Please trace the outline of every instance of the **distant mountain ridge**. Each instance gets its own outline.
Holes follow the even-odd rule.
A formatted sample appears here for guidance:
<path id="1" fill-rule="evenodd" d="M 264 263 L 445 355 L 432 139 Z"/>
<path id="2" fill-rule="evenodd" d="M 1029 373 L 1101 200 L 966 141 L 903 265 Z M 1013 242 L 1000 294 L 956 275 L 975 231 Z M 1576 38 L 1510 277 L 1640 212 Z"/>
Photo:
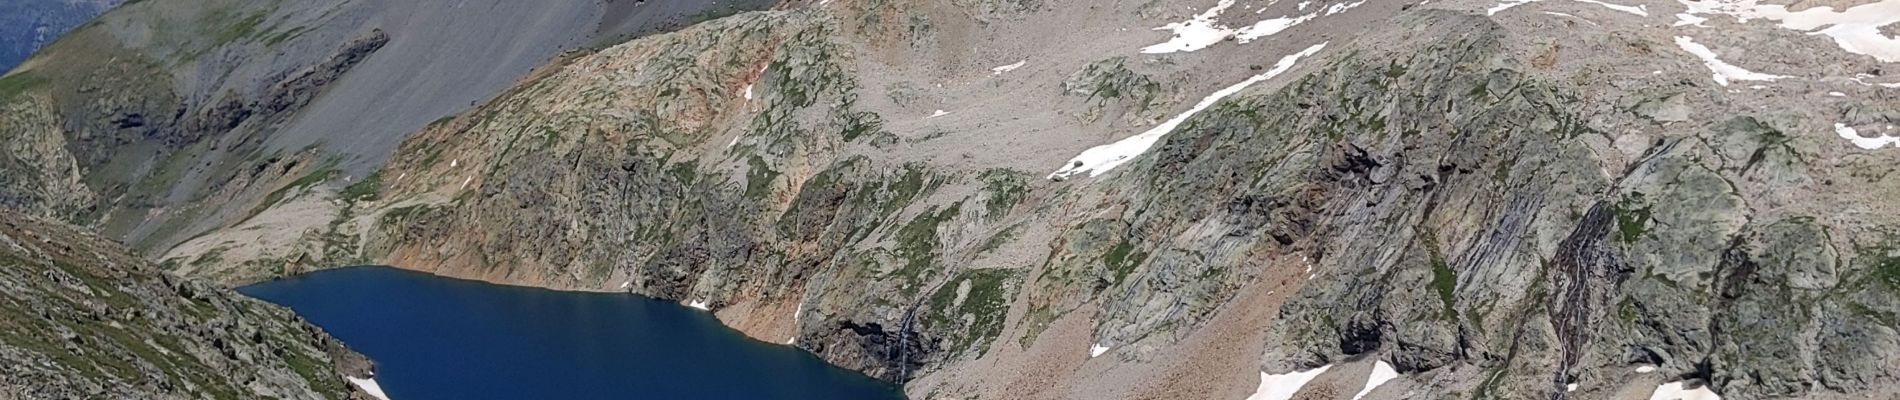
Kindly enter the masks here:
<path id="1" fill-rule="evenodd" d="M 123 1 L 121 0 L 0 0 L 0 72 L 10 70 L 28 57 L 35 51 L 54 41 L 61 35 L 83 24 Z"/>

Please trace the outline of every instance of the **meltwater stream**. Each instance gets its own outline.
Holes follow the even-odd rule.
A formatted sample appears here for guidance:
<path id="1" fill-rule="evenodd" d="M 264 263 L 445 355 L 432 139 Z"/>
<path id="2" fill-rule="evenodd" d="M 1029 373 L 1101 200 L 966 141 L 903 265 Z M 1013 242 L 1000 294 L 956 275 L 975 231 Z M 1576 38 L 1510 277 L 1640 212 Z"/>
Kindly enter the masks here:
<path id="1" fill-rule="evenodd" d="M 711 314 L 669 302 L 625 294 L 561 292 L 452 279 L 385 267 L 352 267 L 319 272 L 240 288 L 241 293 L 290 308 L 377 363 L 377 380 L 386 394 L 393 400 L 450 399 L 902 399 L 897 387 L 825 363 L 810 354 L 789 347 L 756 341 L 720 324 Z"/>

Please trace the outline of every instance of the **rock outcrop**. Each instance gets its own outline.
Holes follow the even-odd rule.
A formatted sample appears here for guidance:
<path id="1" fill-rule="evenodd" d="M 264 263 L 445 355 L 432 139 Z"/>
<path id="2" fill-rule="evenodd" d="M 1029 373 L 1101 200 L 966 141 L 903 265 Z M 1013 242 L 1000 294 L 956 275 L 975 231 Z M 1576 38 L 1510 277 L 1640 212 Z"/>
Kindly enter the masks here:
<path id="1" fill-rule="evenodd" d="M 11 207 L 97 229 L 147 255 L 160 255 L 187 240 L 237 226 L 295 192 L 320 183 L 352 183 L 378 168 L 406 135 L 500 93 L 540 65 L 608 37 L 630 38 L 678 28 L 695 16 L 707 18 L 767 6 L 752 0 L 718 3 L 677 0 L 656 1 L 638 12 L 627 12 L 623 4 L 593 0 L 539 2 L 487 1 L 446 6 L 423 3 L 340 0 L 284 2 L 154 0 L 129 3 L 70 33 L 0 79 L 0 107 L 26 108 L 0 122 L 0 132 L 64 150 L 8 153 L 21 182 L 4 186 L 0 198 Z M 284 236 L 328 221 L 319 219 L 290 224 Z"/>
<path id="2" fill-rule="evenodd" d="M 357 178 L 339 180 L 312 158 L 286 157 L 256 170 L 268 201 L 248 202 L 239 221 L 168 248 L 160 258 L 178 272 L 234 284 L 338 264 L 381 263 L 453 276 L 571 290 L 628 291 L 702 306 L 761 341 L 788 342 L 837 364 L 901 384 L 915 398 L 1244 398 L 1257 393 L 1339 398 L 1644 398 L 1659 390 L 1702 390 L 1733 398 L 1849 398 L 1900 391 L 1900 266 L 1894 213 L 1900 152 L 1883 141 L 1896 117 L 1882 59 L 1809 31 L 1704 3 L 1493 2 L 1302 2 L 856 1 L 793 2 L 564 56 L 474 108 L 421 128 Z M 85 167 L 28 169 L 88 158 L 79 150 L 15 158 L 4 176 L 46 191 L 0 192 L 6 205 L 55 214 L 115 195 L 79 181 Z M 61 116 L 18 101 L 15 118 L 53 126 Z M 19 148 L 62 148 L 61 136 L 26 130 Z M 153 116 L 116 118 L 115 126 L 150 126 Z M 328 59 L 343 60 L 375 39 L 362 39 Z M 1771 55 L 1813 54 L 1810 64 Z"/>
<path id="3" fill-rule="evenodd" d="M 0 287 L 0 319 L 7 326 L 0 335 L 0 396 L 23 399 L 200 399 L 204 398 L 369 399 L 346 381 L 344 376 L 369 377 L 370 363 L 322 331 L 302 321 L 289 310 L 238 295 L 228 289 L 173 276 L 109 240 L 66 225 L 9 211 L 0 213 Z"/>
<path id="4" fill-rule="evenodd" d="M 865 95 L 867 61 L 849 54 L 855 25 L 845 8 L 740 15 L 572 59 L 485 107 L 414 136 L 382 173 L 376 201 L 350 203 L 336 254 L 457 276 L 580 290 L 625 290 L 746 312 L 720 315 L 766 339 L 785 337 L 833 362 L 897 382 L 930 377 L 911 392 L 974 392 L 991 378 L 964 370 L 1029 351 L 1060 320 L 1087 314 L 1087 342 L 1123 363 L 1163 360 L 1248 290 L 1270 290 L 1261 282 L 1298 280 L 1261 343 L 1266 371 L 1301 370 L 1373 356 L 1388 362 L 1427 393 L 1505 398 L 1603 395 L 1640 386 L 1634 368 L 1654 365 L 1653 379 L 1700 381 L 1735 399 L 1864 392 L 1894 380 L 1881 356 L 1806 357 L 1797 365 L 1782 360 L 1849 339 L 1876 347 L 1897 337 L 1883 320 L 1892 287 L 1842 284 L 1877 279 L 1881 250 L 1832 251 L 1878 241 L 1890 222 L 1833 220 L 1816 208 L 1751 209 L 1768 187 L 1848 178 L 1812 164 L 1825 137 L 1793 138 L 1755 117 L 1739 115 L 1686 132 L 1654 134 L 1634 113 L 1588 116 L 1578 111 L 1579 94 L 1517 51 L 1509 28 L 1482 17 L 1443 11 L 1412 12 L 1389 21 L 1403 28 L 1342 43 L 1277 88 L 1226 99 L 1189 119 L 1135 162 L 1093 182 L 1043 182 L 1025 171 L 896 156 L 927 147 L 936 133 L 901 134 Z M 1064 74 L 1054 95 L 1080 98 L 1082 123 L 1127 124 L 1170 90 L 1110 58 Z M 797 316 L 756 314 L 785 302 Z M 1767 258 L 1782 259 L 1777 273 L 1758 267 Z M 1741 349 L 1786 349 L 1761 356 Z"/>

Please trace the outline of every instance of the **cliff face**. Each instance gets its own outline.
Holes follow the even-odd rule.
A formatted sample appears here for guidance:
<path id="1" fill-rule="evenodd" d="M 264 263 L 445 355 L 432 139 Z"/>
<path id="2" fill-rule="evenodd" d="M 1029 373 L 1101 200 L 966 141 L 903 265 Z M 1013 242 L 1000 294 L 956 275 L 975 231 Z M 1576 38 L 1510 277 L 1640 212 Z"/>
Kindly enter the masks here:
<path id="1" fill-rule="evenodd" d="M 244 222 L 298 190 L 319 183 L 357 181 L 380 166 L 404 137 L 428 124 L 486 100 L 561 53 L 594 44 L 596 39 L 675 29 L 693 19 L 764 7 L 760 2 L 654 2 L 662 11 L 611 14 L 618 5 L 588 0 L 545 2 L 490 1 L 450 4 L 340 0 L 311 2 L 154 0 L 130 3 L 73 32 L 0 79 L 0 106 L 9 109 L 0 129 L 23 150 L 5 154 L 6 184 L 0 187 L 0 204 L 94 228 L 149 255 L 159 255 L 183 241 Z M 280 225 L 284 242 L 313 226 L 291 221 Z"/>
<path id="2" fill-rule="evenodd" d="M 906 385 L 917 398 L 1239 398 L 1276 391 L 1322 398 L 1522 398 L 1644 398 L 1661 389 L 1707 390 L 1729 398 L 1847 397 L 1895 392 L 1900 348 L 1900 283 L 1896 283 L 1896 154 L 1884 136 L 1896 117 L 1885 60 L 1864 37 L 1788 26 L 1806 20 L 1738 4 L 1545 2 L 1286 2 L 836 1 L 735 15 L 562 58 L 479 106 L 419 130 L 360 181 L 294 172 L 244 219 L 167 249 L 161 259 L 179 273 L 236 283 L 326 266 L 379 263 L 461 277 L 574 290 L 629 291 L 701 305 L 757 339 L 796 345 L 832 362 Z M 6 175 L 58 183 L 66 170 L 41 168 Z M 1886 15 L 1883 1 L 1839 9 Z M 86 192 L 47 190 L 85 204 Z M 60 165 L 51 156 L 22 165 Z"/>
<path id="3" fill-rule="evenodd" d="M 109 240 L 53 221 L 0 212 L 0 284 L 7 288 L 0 297 L 0 319 L 7 327 L 0 335 L 0 389 L 9 398 L 36 399 L 87 398 L 164 399 L 231 398 L 338 399 L 360 396 L 343 376 L 368 377 L 369 362 L 285 309 L 234 294 L 228 290 L 171 275 Z"/>
<path id="4" fill-rule="evenodd" d="M 1252 364 L 1274 373 L 1379 361 L 1406 377 L 1384 396 L 1603 397 L 1645 393 L 1668 381 L 1702 382 L 1732 399 L 1875 392 L 1892 385 L 1892 357 L 1829 349 L 1892 347 L 1895 288 L 1884 283 L 1892 223 L 1869 199 L 1895 195 L 1884 153 L 1863 152 L 1814 130 L 1816 121 L 1706 101 L 1722 92 L 1683 67 L 1656 78 L 1638 66 L 1606 70 L 1598 51 L 1628 52 L 1628 38 L 1587 36 L 1564 43 L 1586 49 L 1565 53 L 1517 27 L 1457 11 L 1360 10 L 1397 15 L 1366 35 L 1275 46 L 1238 61 L 1215 61 L 1263 78 L 1259 87 L 1208 105 L 1127 164 L 1101 176 L 1059 159 L 1080 149 L 1062 130 L 1028 135 L 983 119 L 1110 129 L 1146 126 L 1205 85 L 1183 83 L 1222 65 L 1170 68 L 1135 65 L 1121 57 L 1068 59 L 1053 54 L 1049 71 L 915 72 L 912 56 L 953 57 L 925 45 L 956 26 L 888 33 L 891 9 L 857 3 L 731 17 L 570 59 L 487 105 L 411 137 L 371 187 L 355 187 L 321 252 L 349 262 L 380 262 L 457 276 L 579 290 L 624 290 L 711 306 L 724 320 L 765 340 L 786 340 L 841 365 L 910 385 L 913 395 L 1009 397 L 1245 396 Z M 979 104 L 997 93 L 1026 96 L 1062 118 L 1038 122 L 1041 112 Z M 1196 388 L 1157 383 L 1229 366 L 1241 377 Z M 1335 376 L 1308 390 L 1350 392 L 1363 382 Z M 1632 90 L 1577 85 L 1588 74 Z M 1671 108 L 1688 108 L 1702 122 L 1670 119 Z M 1215 357 L 1236 349 L 1254 349 L 1255 357 Z M 936 103 L 968 108 L 935 113 Z M 1048 143 L 1050 151 L 1014 148 Z M 1559 67 L 1549 57 L 1576 57 Z"/>

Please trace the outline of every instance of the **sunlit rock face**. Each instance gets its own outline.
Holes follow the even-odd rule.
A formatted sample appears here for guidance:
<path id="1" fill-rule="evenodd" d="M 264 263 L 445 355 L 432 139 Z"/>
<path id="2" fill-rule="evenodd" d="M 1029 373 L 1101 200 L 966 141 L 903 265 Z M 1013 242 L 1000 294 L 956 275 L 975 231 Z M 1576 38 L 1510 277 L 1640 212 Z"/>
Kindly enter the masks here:
<path id="1" fill-rule="evenodd" d="M 136 256 L 121 245 L 67 224 L 0 210 L 0 287 L 0 317 L 8 322 L 0 340 L 0 393 L 19 399 L 110 398 L 171 399 L 224 398 L 342 399 L 358 393 L 344 378 L 369 375 L 371 367 L 366 360 L 288 310 L 239 295 L 230 290 L 175 276 Z"/>
<path id="2" fill-rule="evenodd" d="M 328 141 L 387 154 L 386 162 L 327 167 L 321 152 L 246 161 L 237 181 L 153 173 L 150 182 L 209 183 L 238 206 L 181 234 L 108 222 L 173 219 L 187 211 L 105 212 L 138 187 L 85 179 L 108 165 L 90 143 L 55 127 L 107 123 L 36 103 L 15 103 L 22 148 L 54 150 L 7 165 L 18 200 L 43 212 L 179 240 L 149 246 L 179 272 L 242 283 L 326 266 L 377 263 L 482 280 L 565 289 L 636 292 L 703 308 L 761 341 L 794 343 L 828 361 L 906 386 L 915 398 L 1243 398 L 1263 392 L 1262 380 L 1326 368 L 1294 390 L 1345 397 L 1641 398 L 1668 384 L 1730 398 L 1851 396 L 1894 391 L 1900 222 L 1889 199 L 1900 198 L 1890 45 L 1890 0 L 1778 6 L 1744 1 L 925 1 L 816 1 L 786 2 L 768 11 L 710 15 L 674 32 L 605 43 L 561 56 L 464 109 L 380 141 Z M 301 65 L 368 65 L 398 45 L 400 34 L 357 64 L 334 43 L 373 43 L 371 31 L 348 31 Z M 84 98 L 172 110 L 177 98 L 91 95 Z M 1366 392 L 1374 374 L 1391 378 Z"/>

